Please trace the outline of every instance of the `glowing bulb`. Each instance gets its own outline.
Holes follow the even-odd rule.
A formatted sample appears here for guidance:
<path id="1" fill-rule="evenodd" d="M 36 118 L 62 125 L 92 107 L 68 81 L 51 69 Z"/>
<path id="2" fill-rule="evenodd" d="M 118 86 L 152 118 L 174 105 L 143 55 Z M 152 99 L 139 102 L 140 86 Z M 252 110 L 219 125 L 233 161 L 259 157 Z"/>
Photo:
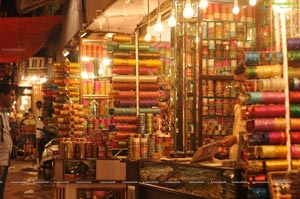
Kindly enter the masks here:
<path id="1" fill-rule="evenodd" d="M 202 9 L 206 9 L 208 6 L 208 1 L 206 0 L 201 0 L 199 4 L 199 7 Z"/>
<path id="2" fill-rule="evenodd" d="M 102 63 L 105 67 L 106 66 L 110 64 L 111 63 L 111 59 L 107 58 L 103 58 Z"/>
<path id="3" fill-rule="evenodd" d="M 90 57 L 82 56 L 81 59 L 83 61 L 90 61 L 92 59 Z"/>
<path id="4" fill-rule="evenodd" d="M 36 77 L 35 75 L 31 77 L 31 81 L 35 82 L 37 79 L 37 75 Z"/>
<path id="5" fill-rule="evenodd" d="M 183 17 L 189 19 L 193 17 L 194 15 L 194 9 L 192 7 L 190 0 L 187 0 L 185 4 L 185 6 L 183 12 Z"/>
<path id="6" fill-rule="evenodd" d="M 233 9 L 232 10 L 233 14 L 237 14 L 241 11 L 240 10 L 238 5 L 234 5 Z"/>
<path id="7" fill-rule="evenodd" d="M 170 16 L 169 20 L 168 21 L 168 26 L 171 27 L 175 27 L 176 25 L 176 21 L 175 16 Z"/>
<path id="8" fill-rule="evenodd" d="M 148 32 L 147 32 L 144 38 L 144 40 L 148 42 L 151 41 L 151 34 Z"/>
<path id="9" fill-rule="evenodd" d="M 45 77 L 43 77 L 40 79 L 40 83 L 43 83 L 47 82 L 47 78 Z"/>
<path id="10" fill-rule="evenodd" d="M 104 71 L 101 67 L 98 71 L 99 76 L 100 75 L 103 75 L 104 73 Z"/>
<path id="11" fill-rule="evenodd" d="M 83 79 L 87 79 L 88 77 L 87 71 L 86 73 L 84 70 L 81 74 L 81 76 Z"/>
<path id="12" fill-rule="evenodd" d="M 159 13 L 157 23 L 155 25 L 154 30 L 157 32 L 162 32 L 164 28 L 162 23 L 161 20 L 161 16 Z"/>
<path id="13" fill-rule="evenodd" d="M 249 5 L 254 6 L 256 5 L 257 1 L 258 0 L 249 0 Z"/>
<path id="14" fill-rule="evenodd" d="M 67 50 L 63 50 L 62 54 L 63 54 L 64 57 L 66 57 L 71 53 Z"/>
<path id="15" fill-rule="evenodd" d="M 86 36 L 87 34 L 87 32 L 85 32 L 81 34 L 80 37 L 82 38 Z"/>
<path id="16" fill-rule="evenodd" d="M 172 9 L 170 18 L 168 20 L 168 25 L 169 27 L 173 27 L 176 26 L 175 11 L 176 10 Z"/>
<path id="17" fill-rule="evenodd" d="M 147 32 L 144 38 L 144 40 L 148 42 L 151 41 L 151 37 L 150 30 L 148 29 L 150 29 L 148 25 L 147 30 Z"/>
<path id="18" fill-rule="evenodd" d="M 112 38 L 113 37 L 113 33 L 108 33 L 106 34 L 107 38 Z"/>

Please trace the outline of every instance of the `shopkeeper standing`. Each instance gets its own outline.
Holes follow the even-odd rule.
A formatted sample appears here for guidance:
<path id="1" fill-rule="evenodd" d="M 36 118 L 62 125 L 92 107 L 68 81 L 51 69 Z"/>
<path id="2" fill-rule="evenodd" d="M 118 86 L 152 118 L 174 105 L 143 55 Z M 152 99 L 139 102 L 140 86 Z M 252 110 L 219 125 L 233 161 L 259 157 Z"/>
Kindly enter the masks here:
<path id="1" fill-rule="evenodd" d="M 11 129 L 9 123 L 8 113 L 13 104 L 15 100 L 15 95 L 16 93 L 15 86 L 5 83 L 0 83 L 0 175 L 1 179 L 0 186 L 0 199 L 4 199 L 4 192 L 6 179 L 8 171 L 8 167 L 10 166 L 10 160 L 13 144 L 13 142 L 12 137 L 10 133 Z"/>
<path id="2" fill-rule="evenodd" d="M 235 68 L 234 73 L 234 79 L 236 80 L 236 84 L 239 95 L 237 99 L 237 101 L 234 107 L 234 119 L 233 130 L 232 135 L 226 136 L 221 140 L 222 145 L 220 146 L 227 148 L 229 148 L 229 159 L 234 160 L 238 160 L 239 155 L 240 133 L 242 132 L 246 132 L 246 121 L 243 120 L 242 115 L 242 106 L 244 102 L 243 97 L 243 95 L 245 91 L 244 85 L 245 77 L 244 78 L 245 67 L 243 63 L 241 63 Z"/>

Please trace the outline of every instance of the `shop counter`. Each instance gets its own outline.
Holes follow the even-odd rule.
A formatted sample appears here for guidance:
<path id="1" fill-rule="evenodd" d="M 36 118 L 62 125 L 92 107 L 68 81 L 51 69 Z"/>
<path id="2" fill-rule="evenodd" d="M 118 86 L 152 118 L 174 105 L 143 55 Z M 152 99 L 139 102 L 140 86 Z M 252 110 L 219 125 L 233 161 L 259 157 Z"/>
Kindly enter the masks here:
<path id="1" fill-rule="evenodd" d="M 190 163 L 175 162 L 169 161 L 159 161 L 141 160 L 136 162 L 128 161 L 127 164 L 127 180 L 133 182 L 138 182 L 129 186 L 135 186 L 135 193 L 136 199 L 164 198 L 181 199 L 187 198 L 218 199 L 228 199 L 241 198 L 241 196 L 246 196 L 246 190 L 247 182 L 242 180 L 241 169 L 236 167 L 210 166 L 197 163 L 190 164 Z M 133 170 L 137 172 L 135 176 Z"/>
<path id="2" fill-rule="evenodd" d="M 84 159 L 56 159 L 54 162 L 54 173 L 53 180 L 56 186 L 56 199 L 68 199 L 72 198 L 76 199 L 87 198 L 111 198 L 126 199 L 126 184 L 122 182 L 126 180 L 126 163 L 117 159 L 113 159 L 109 160 L 90 158 Z"/>

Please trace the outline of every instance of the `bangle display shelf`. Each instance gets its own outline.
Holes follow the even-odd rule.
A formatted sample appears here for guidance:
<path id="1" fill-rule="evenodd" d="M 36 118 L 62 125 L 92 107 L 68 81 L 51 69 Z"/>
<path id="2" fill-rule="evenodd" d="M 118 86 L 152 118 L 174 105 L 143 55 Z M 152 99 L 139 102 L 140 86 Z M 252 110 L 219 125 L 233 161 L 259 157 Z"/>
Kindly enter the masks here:
<path id="1" fill-rule="evenodd" d="M 271 16 L 273 14 L 267 9 L 262 9 L 257 11 L 256 15 L 260 16 L 261 20 L 257 21 L 259 29 L 258 27 L 257 44 L 257 48 L 267 52 L 271 50 L 275 43 L 274 37 L 273 39 L 272 34 L 275 30 L 271 28 L 273 23 Z M 245 174 L 244 179 L 248 182 L 249 186 L 248 194 L 247 198 L 254 198 L 255 196 L 264 198 L 268 198 L 269 195 L 268 188 L 267 176 L 265 171 L 255 171 L 249 170 L 245 165 Z M 256 157 L 255 159 L 255 154 L 250 157 L 247 157 L 250 153 L 249 149 L 251 149 L 252 145 L 259 145 L 264 143 L 259 138 L 255 138 L 256 134 L 251 132 L 247 132 L 247 135 L 240 140 L 246 142 L 242 144 L 244 147 L 242 150 L 242 158 L 246 165 L 249 160 L 250 164 L 255 163 Z M 268 88 L 260 89 L 254 86 L 259 80 L 253 79 L 245 77 L 246 78 L 245 83 L 245 91 L 252 91 L 257 92 L 268 91 Z M 246 122 L 249 118 L 252 119 L 252 116 L 249 117 L 247 112 L 244 106 L 243 113 L 243 118 Z M 256 62 L 260 61 L 259 59 L 267 59 L 267 57 L 261 58 L 259 52 L 256 52 L 257 55 Z M 258 133 L 257 133 L 258 137 L 263 137 Z M 246 62 L 246 67 L 247 65 L 253 65 Z M 268 6 L 270 1 L 266 1 Z M 246 60 L 250 58 L 245 57 Z M 282 74 L 280 74 L 281 79 L 282 78 Z M 263 135 L 266 133 L 264 132 L 261 134 Z M 251 161 L 254 159 L 254 162 Z M 274 60 L 274 56 L 272 59 Z M 265 80 L 261 80 L 261 82 Z M 268 53 L 265 54 L 268 55 Z M 254 60 L 254 58 L 251 59 Z M 280 91 L 283 92 L 283 90 Z"/>
<path id="2" fill-rule="evenodd" d="M 63 118 L 70 118 L 68 125 L 70 129 L 67 136 L 60 138 L 59 149 L 60 158 L 55 159 L 54 164 L 54 180 L 56 184 L 57 192 L 57 198 L 67 198 L 96 197 L 113 195 L 120 196 L 121 199 L 125 197 L 125 185 L 120 183 L 123 180 L 125 180 L 125 163 L 120 162 L 118 159 L 107 159 L 104 148 L 102 137 L 99 137 L 97 132 L 92 130 L 87 127 L 87 115 L 89 115 L 89 109 L 85 109 L 83 105 L 74 103 L 64 103 L 62 111 L 64 113 L 58 117 L 58 122 L 65 125 L 67 121 Z"/>
<path id="3" fill-rule="evenodd" d="M 30 160 L 35 159 L 37 155 L 36 140 L 36 120 L 33 118 L 29 119 L 24 119 L 22 122 L 21 126 L 21 130 L 24 141 L 24 143 L 23 148 L 25 153 L 24 155 L 24 159 L 26 160 Z"/>
<path id="4" fill-rule="evenodd" d="M 289 97 L 289 117 L 290 125 L 289 136 L 290 144 L 288 150 L 290 150 L 290 158 L 291 162 L 289 162 L 290 170 L 283 172 L 279 172 L 269 173 L 270 183 L 270 188 L 271 194 L 273 198 L 300 198 L 299 189 L 299 182 L 300 156 L 300 126 L 299 128 L 300 120 L 300 90 L 299 86 L 300 70 L 299 66 L 300 62 L 299 56 L 300 52 L 300 39 L 295 37 L 296 38 L 287 38 L 287 53 L 288 71 Z M 294 21 L 298 24 L 299 24 L 299 21 Z M 295 11 L 298 13 L 298 17 L 299 15 L 299 11 Z"/>
<path id="5" fill-rule="evenodd" d="M 293 46 L 295 37 L 288 40 L 288 74 L 289 92 L 288 90 L 289 103 L 288 110 L 284 102 L 286 97 L 284 92 L 285 86 L 282 71 L 282 53 L 275 53 L 249 52 L 246 56 L 246 65 L 247 63 L 246 76 L 251 80 L 247 81 L 248 90 L 246 98 L 245 118 L 248 119 L 247 126 L 247 139 L 248 148 L 244 151 L 245 169 L 245 177 L 247 177 L 249 186 L 248 198 L 299 198 L 299 182 L 297 178 L 300 165 L 299 144 L 300 144 L 299 133 L 300 112 L 299 105 L 299 94 L 298 83 L 299 73 L 296 66 L 298 61 L 293 59 L 293 55 L 298 49 Z M 286 115 L 286 111 L 289 111 L 289 117 L 288 121 L 290 126 L 289 132 L 286 132 L 287 126 Z M 259 61 L 253 63 L 253 53 Z M 290 154 L 291 159 L 289 161 L 288 154 Z M 288 136 L 290 141 L 287 143 Z"/>
<path id="6" fill-rule="evenodd" d="M 245 86 L 246 94 L 242 97 L 246 105 L 242 109 L 243 115 L 246 125 L 247 136 L 242 158 L 245 162 L 245 177 L 248 182 L 249 190 L 247 198 L 269 198 L 270 196 L 267 175 L 268 172 L 286 170 L 288 165 L 286 157 L 287 153 L 285 130 L 286 126 L 285 113 L 285 102 L 284 83 L 282 71 L 282 53 L 278 52 L 246 52 L 245 61 L 246 66 L 245 79 L 246 77 Z"/>
<path id="7" fill-rule="evenodd" d="M 99 93 L 100 89 L 100 82 L 100 77 L 95 75 L 100 71 L 99 67 L 100 63 L 104 58 L 101 53 L 104 51 L 102 47 L 102 40 L 87 40 L 81 39 L 81 54 L 82 60 L 80 63 L 68 62 L 61 64 L 56 64 L 54 71 L 54 81 L 58 86 L 57 95 L 54 102 L 54 112 L 53 117 L 58 124 L 60 144 L 65 148 L 60 151 L 63 158 L 66 156 L 71 159 L 74 158 L 74 151 L 77 145 L 87 145 L 92 146 L 88 149 L 82 151 L 88 153 L 79 155 L 80 156 L 97 158 L 100 153 L 102 157 L 106 157 L 105 150 L 100 150 L 99 154 L 96 152 L 98 148 L 102 148 L 102 138 L 99 134 L 100 126 L 98 122 L 103 120 L 99 119 L 99 115 L 104 117 L 106 102 L 103 104 L 102 99 L 107 101 L 108 97 Z M 109 90 L 109 81 L 105 78 L 106 84 L 101 84 L 107 86 L 108 88 L 101 88 L 102 91 Z M 104 106 L 99 108 L 99 104 L 102 105 Z M 100 124 L 104 125 L 104 121 Z M 91 152 L 91 148 L 93 148 L 93 152 Z"/>
<path id="8" fill-rule="evenodd" d="M 52 116 L 54 112 L 53 103 L 57 94 L 58 90 L 58 86 L 54 81 L 54 63 L 52 58 L 48 58 L 47 63 L 46 61 L 47 73 L 47 80 L 46 82 L 42 84 L 43 105 L 43 117 L 48 119 L 52 120 Z"/>
<path id="9" fill-rule="evenodd" d="M 107 49 L 107 40 L 103 38 L 97 39 L 81 39 L 81 72 L 82 76 L 81 85 L 81 100 L 82 104 L 91 109 L 88 121 L 88 129 L 93 132 L 94 130 L 98 132 L 102 130 L 104 131 L 107 130 L 111 120 L 108 110 L 109 110 L 109 94 L 111 90 L 111 60 L 108 54 Z"/>
<path id="10" fill-rule="evenodd" d="M 247 124 L 247 139 L 248 148 L 244 151 L 245 165 L 245 176 L 248 180 L 248 198 L 299 198 L 299 181 L 297 180 L 299 165 L 299 158 L 298 149 L 299 141 L 298 137 L 299 125 L 299 104 L 297 84 L 298 75 L 296 66 L 298 61 L 294 58 L 299 48 L 295 38 L 287 39 L 287 55 L 288 69 L 285 70 L 283 61 L 285 60 L 284 53 L 267 51 L 259 52 L 249 52 L 246 56 L 246 78 L 251 80 L 245 82 L 248 89 L 246 97 L 245 119 L 248 119 Z M 272 50 L 272 34 L 270 29 L 262 29 L 269 38 L 262 49 Z M 279 17 L 279 13 L 274 13 L 274 32 L 278 34 L 280 29 Z M 280 44 L 279 37 L 275 33 L 276 44 Z M 269 26 L 273 21 L 269 19 Z M 286 82 L 288 82 L 288 88 L 286 88 Z M 285 101 L 288 96 L 289 101 Z M 262 14 L 263 18 L 267 17 Z"/>
<path id="11" fill-rule="evenodd" d="M 69 77 L 73 77 L 69 83 L 63 86 L 68 89 L 64 98 L 66 101 L 61 103 L 61 107 L 59 111 L 57 110 L 55 117 L 57 121 L 59 130 L 59 158 L 54 159 L 53 177 L 57 193 L 56 195 L 58 199 L 67 198 L 79 198 L 110 197 L 114 196 L 122 198 L 125 198 L 125 186 L 119 182 L 125 179 L 125 164 L 116 159 L 107 160 L 103 137 L 99 131 L 99 126 L 96 126 L 97 122 L 90 124 L 95 121 L 97 113 L 95 112 L 96 108 L 92 102 L 99 99 L 97 95 L 93 96 L 91 92 L 90 96 L 84 95 L 83 100 L 92 100 L 88 103 L 80 104 L 80 96 L 79 87 L 82 83 L 79 75 L 81 72 L 80 64 L 76 63 L 69 63 L 67 68 L 69 73 Z"/>
<path id="12" fill-rule="evenodd" d="M 176 76 L 172 74 L 176 74 L 176 66 L 174 58 L 174 48 L 171 48 L 171 44 L 168 42 L 158 42 L 150 45 L 157 51 L 160 53 L 160 59 L 162 64 L 158 71 L 160 94 L 158 106 L 160 110 L 160 114 L 157 118 L 157 131 L 163 136 L 162 149 L 162 156 L 166 157 L 170 157 L 173 150 L 174 150 L 175 124 L 175 101 L 174 101 L 176 94 L 176 90 L 175 86 Z M 149 159 L 153 158 L 149 153 Z M 156 149 L 159 149 L 159 147 L 155 146 Z"/>
<path id="13" fill-rule="evenodd" d="M 142 38 L 138 38 L 138 44 L 135 43 L 130 35 L 115 35 L 112 39 L 112 44 L 108 46 L 112 52 L 113 61 L 112 66 L 112 98 L 114 107 L 110 109 L 113 124 L 109 127 L 112 133 L 117 144 L 124 144 L 127 149 L 127 157 L 131 159 L 149 158 L 153 155 L 157 157 L 163 155 L 163 140 L 169 140 L 170 137 L 166 137 L 160 130 L 161 126 L 160 107 L 160 96 L 159 75 L 162 65 L 160 58 L 160 53 L 149 43 L 145 42 Z M 158 141 L 159 145 L 155 145 Z"/>
<path id="14" fill-rule="evenodd" d="M 54 113 L 53 103 L 55 100 L 56 94 L 57 96 L 58 87 L 54 82 L 53 77 L 52 79 L 48 79 L 42 86 L 43 100 L 43 117 L 50 118 L 51 118 L 53 113 Z"/>
<path id="15" fill-rule="evenodd" d="M 241 8 L 240 14 L 235 15 L 231 13 L 232 4 L 216 3 L 209 3 L 208 8 L 201 13 L 202 39 L 202 44 L 200 52 L 201 57 L 200 86 L 200 113 L 202 144 L 205 144 L 222 139 L 224 136 L 232 134 L 234 115 L 234 105 L 236 102 L 238 91 L 236 86 L 236 82 L 233 78 L 234 69 L 243 61 L 244 52 L 250 51 L 254 49 L 256 45 L 256 36 L 255 17 L 254 8 L 248 5 Z"/>
<path id="16" fill-rule="evenodd" d="M 151 43 L 149 44 L 156 49 L 154 50 L 160 53 L 160 59 L 162 64 L 157 73 L 159 77 L 159 86 L 162 94 L 160 95 L 159 102 L 161 125 L 160 131 L 165 134 L 170 134 L 173 139 L 175 130 L 174 127 L 175 122 L 174 115 L 174 101 L 175 91 L 175 86 L 174 82 L 176 77 L 172 74 L 176 74 L 175 69 L 174 53 L 169 42 L 158 42 L 156 43 Z"/>
<path id="17" fill-rule="evenodd" d="M 53 116 L 53 121 L 58 124 L 58 136 L 60 137 L 64 137 L 68 136 L 68 133 L 70 129 L 69 125 L 69 121 L 67 118 L 67 113 L 66 115 L 64 111 L 63 113 L 63 104 L 69 103 L 68 82 L 69 84 L 69 70 L 66 63 L 55 63 L 53 68 L 54 72 L 53 76 L 54 82 L 54 83 L 57 87 L 55 98 L 53 102 L 53 113 L 52 118 Z M 58 118 L 60 117 L 65 117 L 67 121 L 59 122 Z M 77 80 L 77 85 L 79 85 L 78 82 L 80 80 Z"/>
<path id="18" fill-rule="evenodd" d="M 234 118 L 233 113 L 233 106 L 235 103 L 237 95 L 233 73 L 234 69 L 243 57 L 243 52 L 253 50 L 256 44 L 256 30 L 254 13 L 254 9 L 250 6 L 246 6 L 242 8 L 240 14 L 235 16 L 231 12 L 233 5 L 229 3 L 217 2 L 210 2 L 206 9 L 198 9 L 198 4 L 194 2 L 191 3 L 195 10 L 198 10 L 192 18 L 188 19 L 183 18 L 182 15 L 185 1 L 175 1 L 175 8 L 178 22 L 175 28 L 175 48 L 177 71 L 176 75 L 177 79 L 176 83 L 177 91 L 175 113 L 177 122 L 175 128 L 176 135 L 175 140 L 175 150 L 187 152 L 193 151 L 199 146 L 222 139 L 223 137 L 232 133 L 232 126 Z"/>
<path id="19" fill-rule="evenodd" d="M 102 37 L 95 39 L 88 39 L 82 38 L 80 43 L 81 75 L 82 73 L 81 86 L 81 101 L 86 111 L 86 126 L 85 137 L 89 139 L 89 140 L 97 151 L 96 157 L 101 159 L 112 158 L 112 153 L 111 149 L 112 143 L 108 133 L 108 129 L 111 122 L 111 117 L 109 113 L 109 109 L 110 103 L 109 94 L 111 91 L 111 64 L 112 60 L 109 56 L 107 49 L 107 39 Z"/>

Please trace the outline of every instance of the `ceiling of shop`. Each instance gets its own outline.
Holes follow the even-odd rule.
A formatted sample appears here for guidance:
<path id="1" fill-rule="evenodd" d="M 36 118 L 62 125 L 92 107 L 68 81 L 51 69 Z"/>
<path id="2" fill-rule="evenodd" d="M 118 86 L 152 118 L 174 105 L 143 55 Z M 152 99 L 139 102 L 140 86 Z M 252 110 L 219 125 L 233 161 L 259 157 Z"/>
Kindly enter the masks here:
<path id="1" fill-rule="evenodd" d="M 96 33 L 107 32 L 115 32 L 132 34 L 137 28 L 141 21 L 145 24 L 148 20 L 148 11 L 154 21 L 157 14 L 156 8 L 161 4 L 161 10 L 166 10 L 165 8 L 170 6 L 171 0 L 84 0 L 77 0 L 77 5 L 81 2 L 85 2 L 85 6 L 83 15 L 86 19 L 83 25 L 88 31 Z M 0 17 L 30 17 L 41 16 L 45 14 L 45 4 L 43 3 L 48 2 L 62 4 L 73 6 L 75 5 L 69 3 L 74 0 L 40 0 L 36 1 L 28 0 L 17 0 L 13 1 L 9 0 L 0 0 Z M 48 45 L 50 45 L 52 50 L 53 46 L 52 43 L 57 43 L 57 37 L 60 33 L 57 32 L 55 41 L 52 41 L 45 46 L 38 54 L 40 56 L 44 56 Z M 53 51 L 49 56 L 54 56 L 55 52 Z M 76 36 L 74 34 L 70 37 Z M 58 10 L 62 12 L 64 10 Z M 73 13 L 74 15 L 78 13 Z"/>
<path id="2" fill-rule="evenodd" d="M 131 3 L 125 3 L 126 0 L 119 0 L 109 7 L 103 11 L 96 11 L 95 17 L 92 21 L 87 27 L 87 29 L 93 32 L 114 32 L 129 33 L 133 33 L 136 28 L 141 21 L 148 15 L 148 0 L 127 0 Z M 149 13 L 151 13 L 154 9 L 158 7 L 158 3 L 163 4 L 167 0 L 149 0 Z M 87 8 L 87 10 L 92 10 L 92 8 Z"/>
<path id="3" fill-rule="evenodd" d="M 85 38 L 95 39 L 104 36 L 108 32 L 114 32 L 128 34 L 132 34 L 137 28 L 137 26 L 143 25 L 142 31 L 140 33 L 144 34 L 145 30 L 145 26 L 149 20 L 148 16 L 152 19 L 153 24 L 150 24 L 150 31 L 152 36 L 157 38 L 160 41 L 169 41 L 170 34 L 163 34 L 159 32 L 154 32 L 154 20 L 156 20 L 158 3 L 161 5 L 160 7 L 162 15 L 167 16 L 171 6 L 171 0 L 149 0 L 149 11 L 150 15 L 148 15 L 148 5 L 148 0 L 126 0 L 131 2 L 126 4 L 125 0 L 88 0 L 85 5 L 84 12 L 85 21 L 82 25 L 82 29 L 74 34 L 71 39 L 67 40 L 68 43 L 64 47 L 68 49 L 75 52 L 79 43 L 80 39 L 80 35 L 86 30 L 90 33 Z M 167 25 L 163 20 L 164 28 L 164 33 L 170 32 L 170 29 Z M 73 13 L 71 17 L 70 23 L 74 22 Z"/>

